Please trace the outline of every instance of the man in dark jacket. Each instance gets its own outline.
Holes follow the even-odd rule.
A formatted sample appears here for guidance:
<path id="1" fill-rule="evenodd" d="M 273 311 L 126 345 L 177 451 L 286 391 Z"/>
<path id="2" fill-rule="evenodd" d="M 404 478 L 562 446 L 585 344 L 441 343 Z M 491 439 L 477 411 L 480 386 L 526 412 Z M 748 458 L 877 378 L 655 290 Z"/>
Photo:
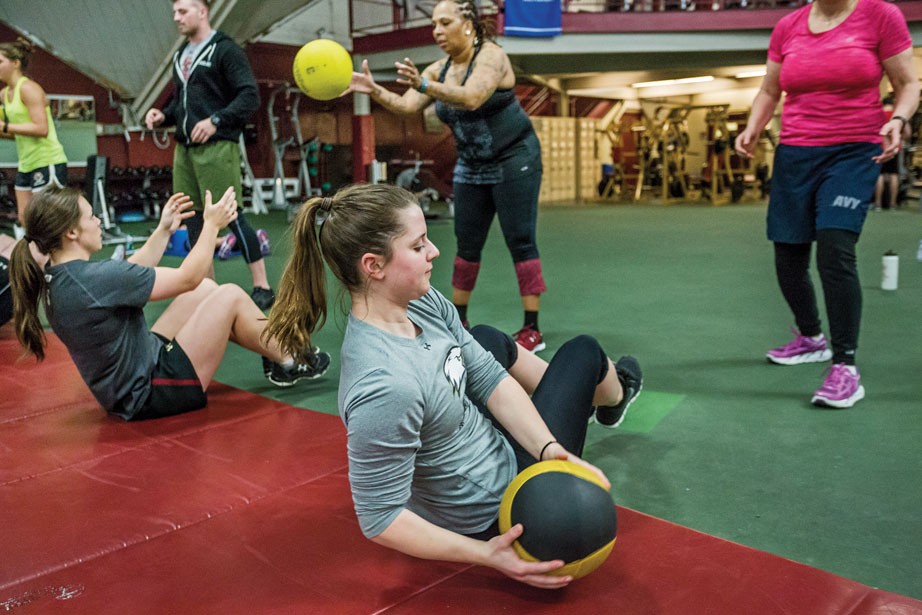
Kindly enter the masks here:
<path id="1" fill-rule="evenodd" d="M 216 198 L 230 185 L 235 187 L 239 202 L 242 193 L 240 164 L 239 137 L 246 121 L 259 107 L 258 88 L 244 51 L 229 37 L 211 27 L 209 19 L 210 0 L 173 0 L 173 18 L 186 41 L 173 56 L 173 77 L 174 89 L 164 109 L 151 108 L 146 115 L 145 122 L 149 129 L 159 126 L 175 126 L 177 143 L 174 153 L 173 176 L 173 190 L 191 196 L 198 214 L 187 221 L 190 243 L 194 244 L 200 235 L 205 191 L 209 189 Z M 275 297 L 269 285 L 257 235 L 240 210 L 237 220 L 229 226 L 253 276 L 253 299 L 263 310 L 271 307 Z"/>

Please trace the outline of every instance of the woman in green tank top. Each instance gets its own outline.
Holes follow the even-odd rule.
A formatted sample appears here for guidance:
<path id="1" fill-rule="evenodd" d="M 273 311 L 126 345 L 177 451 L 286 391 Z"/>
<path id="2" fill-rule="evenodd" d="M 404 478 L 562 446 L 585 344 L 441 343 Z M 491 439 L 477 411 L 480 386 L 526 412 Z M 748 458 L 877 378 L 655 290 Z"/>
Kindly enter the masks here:
<path id="1" fill-rule="evenodd" d="M 19 223 L 21 226 L 25 210 L 32 198 L 32 193 L 50 185 L 63 186 L 67 184 L 66 171 L 67 158 L 57 137 L 46 94 L 40 85 L 24 75 L 32 52 L 32 44 L 21 37 L 18 41 L 0 43 L 0 80 L 5 86 L 0 92 L 0 138 L 15 139 L 18 159 L 18 170 L 15 187 Z"/>

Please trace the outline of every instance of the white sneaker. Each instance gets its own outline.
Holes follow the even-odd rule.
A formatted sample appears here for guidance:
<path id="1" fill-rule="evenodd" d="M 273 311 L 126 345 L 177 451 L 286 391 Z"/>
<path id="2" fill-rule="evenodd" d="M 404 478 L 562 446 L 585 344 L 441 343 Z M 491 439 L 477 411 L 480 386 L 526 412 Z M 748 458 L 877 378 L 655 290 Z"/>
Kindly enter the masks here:
<path id="1" fill-rule="evenodd" d="M 24 228 L 17 223 L 13 223 L 13 230 L 15 238 L 17 241 L 24 238 L 25 234 Z"/>

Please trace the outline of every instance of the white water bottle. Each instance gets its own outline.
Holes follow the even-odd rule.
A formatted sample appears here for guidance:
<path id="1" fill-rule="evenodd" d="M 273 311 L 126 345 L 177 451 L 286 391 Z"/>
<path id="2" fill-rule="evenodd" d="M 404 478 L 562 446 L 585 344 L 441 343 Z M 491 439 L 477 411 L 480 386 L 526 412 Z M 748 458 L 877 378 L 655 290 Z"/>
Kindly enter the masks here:
<path id="1" fill-rule="evenodd" d="M 884 254 L 882 262 L 882 276 L 881 289 L 890 291 L 897 290 L 898 286 L 899 262 L 899 256 L 890 249 Z"/>

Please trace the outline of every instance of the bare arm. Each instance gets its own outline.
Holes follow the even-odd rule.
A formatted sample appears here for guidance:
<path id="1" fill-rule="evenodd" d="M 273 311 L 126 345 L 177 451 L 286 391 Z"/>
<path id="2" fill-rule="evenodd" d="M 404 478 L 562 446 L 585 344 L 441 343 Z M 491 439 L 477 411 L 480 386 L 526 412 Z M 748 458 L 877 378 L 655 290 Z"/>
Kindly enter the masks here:
<path id="1" fill-rule="evenodd" d="M 597 475 L 606 487 L 611 487 L 608 479 L 598 468 L 566 450 L 556 439 L 547 426 L 528 395 L 522 387 L 512 376 L 503 379 L 486 401 L 487 408 L 520 445 L 537 460 L 562 459 L 582 465 Z"/>
<path id="2" fill-rule="evenodd" d="M 382 533 L 371 539 L 376 543 L 412 556 L 424 559 L 469 563 L 491 567 L 514 579 L 537 587 L 556 588 L 566 586 L 573 578 L 566 576 L 552 576 L 544 574 L 562 566 L 565 562 L 558 560 L 547 562 L 527 562 L 519 558 L 511 544 L 521 535 L 522 525 L 516 525 L 504 534 L 485 542 L 461 535 L 439 527 L 404 509 Z"/>
<path id="3" fill-rule="evenodd" d="M 188 218 L 196 214 L 188 209 L 192 205 L 191 198 L 181 193 L 177 193 L 171 196 L 162 209 L 161 218 L 158 225 L 143 246 L 127 259 L 130 262 L 144 266 L 153 267 L 159 264 L 172 233 Z"/>
<path id="4" fill-rule="evenodd" d="M 514 76 L 507 56 L 496 44 L 487 43 L 474 61 L 470 76 L 464 85 L 442 83 L 437 80 L 447 60 L 441 60 L 430 65 L 421 72 L 409 58 L 395 63 L 399 76 L 398 83 L 410 86 L 402 95 L 389 91 L 375 83 L 366 61 L 363 61 L 362 71 L 354 73 L 349 91 L 369 94 L 373 100 L 393 112 L 401 114 L 414 114 L 437 99 L 470 110 L 478 109 L 505 81 L 510 88 L 514 85 Z M 420 91 L 425 79 L 424 93 Z"/>
<path id="5" fill-rule="evenodd" d="M 475 60 L 469 77 L 463 85 L 442 83 L 437 80 L 441 66 L 431 65 L 421 75 L 409 57 L 396 64 L 400 77 L 397 81 L 417 90 L 421 85 L 424 77 L 427 81 L 425 92 L 430 97 L 473 111 L 483 105 L 504 81 L 509 81 L 512 73 L 508 58 L 503 50 L 495 44 L 487 43 L 482 48 Z M 510 86 L 515 84 L 513 76 Z"/>
<path id="6" fill-rule="evenodd" d="M 206 191 L 206 200 L 203 216 L 203 228 L 199 239 L 178 268 L 157 267 L 155 280 L 150 299 L 154 301 L 170 298 L 196 288 L 210 271 L 214 253 L 214 245 L 218 232 L 237 217 L 237 204 L 233 188 L 229 188 L 218 202 L 212 204 L 210 191 Z"/>
<path id="7" fill-rule="evenodd" d="M 22 101 L 29 111 L 30 123 L 9 124 L 7 128 L 7 134 L 42 138 L 47 137 L 49 129 L 47 115 L 45 109 L 48 104 L 45 92 L 37 83 L 31 80 L 27 80 L 22 84 L 20 92 Z"/>
<path id="8" fill-rule="evenodd" d="M 763 79 L 760 89 L 753 101 L 746 127 L 738 136 L 735 143 L 735 149 L 738 154 L 752 159 L 759 137 L 773 115 L 781 96 L 780 78 L 781 64 L 769 60 L 766 65 L 766 74 Z"/>
<path id="9" fill-rule="evenodd" d="M 903 122 L 896 118 L 902 117 L 907 121 L 912 117 L 918 107 L 920 91 L 918 75 L 910 48 L 883 61 L 883 67 L 894 90 L 894 107 L 891 119 L 881 127 L 880 134 L 883 139 L 883 153 L 874 159 L 878 162 L 883 162 L 895 156 L 901 148 Z"/>
<path id="10" fill-rule="evenodd" d="M 348 92 L 355 92 L 367 94 L 375 101 L 391 112 L 403 115 L 411 115 L 421 110 L 433 101 L 430 97 L 421 93 L 414 89 L 409 89 L 401 95 L 386 89 L 376 83 L 365 59 L 360 72 L 354 72 L 352 78 Z"/>

